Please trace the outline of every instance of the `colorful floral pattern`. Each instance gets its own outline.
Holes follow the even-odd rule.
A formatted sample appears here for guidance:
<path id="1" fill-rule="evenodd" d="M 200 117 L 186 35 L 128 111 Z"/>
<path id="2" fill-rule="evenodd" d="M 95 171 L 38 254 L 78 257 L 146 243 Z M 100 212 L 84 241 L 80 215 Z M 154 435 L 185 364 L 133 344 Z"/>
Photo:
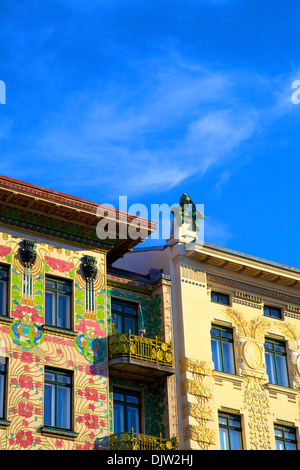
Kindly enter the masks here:
<path id="1" fill-rule="evenodd" d="M 69 273 L 74 267 L 74 263 L 65 261 L 60 259 L 52 258 L 54 257 L 45 256 L 44 259 L 48 266 L 50 266 L 53 270 L 58 271 L 62 273 Z"/>

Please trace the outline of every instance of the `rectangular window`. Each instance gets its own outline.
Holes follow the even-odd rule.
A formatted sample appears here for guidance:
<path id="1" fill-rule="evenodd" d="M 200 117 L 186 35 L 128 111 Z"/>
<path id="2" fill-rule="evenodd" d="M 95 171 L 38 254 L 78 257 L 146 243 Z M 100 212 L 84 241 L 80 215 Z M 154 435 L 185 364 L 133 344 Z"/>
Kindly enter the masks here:
<path id="1" fill-rule="evenodd" d="M 132 334 L 137 335 L 138 333 L 138 304 L 120 300 L 118 299 L 111 299 L 111 311 L 112 321 L 116 330 L 117 330 L 118 334 L 124 333 L 127 334 L 130 330 Z"/>
<path id="2" fill-rule="evenodd" d="M 71 316 L 72 310 L 71 306 L 72 300 L 72 282 L 70 281 L 46 276 L 45 310 L 45 323 L 50 325 L 68 329 L 72 328 Z"/>
<path id="3" fill-rule="evenodd" d="M 72 426 L 72 372 L 57 369 L 45 368 L 44 415 L 44 425 L 57 428 L 70 430 Z"/>
<path id="4" fill-rule="evenodd" d="M 219 412 L 218 419 L 219 424 L 219 428 L 220 446 L 221 450 L 242 450 L 242 436 L 241 421 L 240 416 L 221 412 Z"/>
<path id="5" fill-rule="evenodd" d="M 214 365 L 215 370 L 231 374 L 235 374 L 234 354 L 233 341 L 233 333 L 231 329 L 227 328 L 217 325 L 212 325 L 211 332 L 211 339 L 212 357 Z"/>
<path id="6" fill-rule="evenodd" d="M 278 318 L 278 319 L 282 317 L 281 313 L 281 309 L 275 307 L 269 306 L 264 306 L 264 315 L 267 316 L 274 318 Z"/>
<path id="7" fill-rule="evenodd" d="M 218 303 L 220 303 L 224 305 L 229 305 L 229 295 L 221 293 L 215 292 L 211 292 L 211 301 Z"/>
<path id="8" fill-rule="evenodd" d="M 265 349 L 265 355 L 266 361 L 267 373 L 269 377 L 269 382 L 272 384 L 289 387 L 288 370 L 287 366 L 286 353 L 285 343 L 283 342 L 271 339 L 267 339 L 264 345 Z"/>
<path id="9" fill-rule="evenodd" d="M 133 428 L 136 433 L 141 433 L 141 404 L 140 393 L 138 392 L 123 389 L 119 389 L 115 388 L 113 394 L 113 404 L 114 426 L 114 433 L 131 432 Z"/>
<path id="10" fill-rule="evenodd" d="M 279 425 L 275 424 L 274 429 L 275 434 L 276 450 L 297 450 L 296 432 L 295 428 L 284 426 Z"/>
<path id="11" fill-rule="evenodd" d="M 6 391 L 6 378 L 7 370 L 6 359 L 2 358 L 1 357 L 0 366 L 0 419 L 5 419 L 5 411 Z"/>
<path id="12" fill-rule="evenodd" d="M 1 265 L 0 266 L 0 315 L 6 316 L 8 312 L 8 302 L 9 282 L 9 270 L 7 266 Z"/>

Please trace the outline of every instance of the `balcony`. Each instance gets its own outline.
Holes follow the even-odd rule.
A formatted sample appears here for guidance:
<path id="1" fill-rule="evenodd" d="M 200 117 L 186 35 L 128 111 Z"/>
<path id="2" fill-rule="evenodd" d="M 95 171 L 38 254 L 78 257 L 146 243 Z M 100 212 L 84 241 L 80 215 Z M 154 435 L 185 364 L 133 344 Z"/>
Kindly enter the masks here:
<path id="1" fill-rule="evenodd" d="M 117 334 L 109 337 L 109 363 L 110 373 L 116 372 L 119 373 L 138 375 L 148 381 L 152 381 L 161 378 L 165 376 L 174 374 L 174 362 L 173 347 L 172 343 L 164 343 L 156 338 L 154 339 L 133 335 L 129 330 L 129 334 Z"/>
<path id="2" fill-rule="evenodd" d="M 167 439 L 163 439 L 161 435 L 158 437 L 150 436 L 136 433 L 132 430 L 131 434 L 130 432 L 117 433 L 110 436 L 110 450 L 148 450 L 152 451 L 165 450 L 174 450 L 178 449 L 178 445 L 177 438 Z"/>

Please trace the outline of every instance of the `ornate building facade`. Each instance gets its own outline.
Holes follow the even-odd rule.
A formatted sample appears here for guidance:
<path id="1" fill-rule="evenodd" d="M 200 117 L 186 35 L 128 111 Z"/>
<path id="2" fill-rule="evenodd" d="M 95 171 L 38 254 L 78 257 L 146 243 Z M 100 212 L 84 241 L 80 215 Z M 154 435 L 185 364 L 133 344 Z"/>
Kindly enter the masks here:
<path id="1" fill-rule="evenodd" d="M 205 243 L 198 243 L 194 233 L 183 224 L 177 240 L 171 237 L 164 246 L 152 248 L 137 248 L 115 264 L 120 267 L 145 274 L 151 265 L 171 277 L 172 283 L 172 302 L 173 308 L 179 439 L 181 449 L 225 450 L 230 449 L 258 450 L 300 449 L 299 427 L 300 423 L 300 270 L 243 254 Z"/>
<path id="2" fill-rule="evenodd" d="M 112 268 L 113 263 L 139 242 L 129 238 L 100 240 L 96 233 L 98 204 L 0 176 L 0 450 L 43 449 L 81 450 L 98 449 L 171 449 L 176 447 L 177 419 L 172 310 L 170 278 L 154 271 L 142 276 Z M 117 230 L 134 223 L 134 216 L 118 212 Z M 143 220 L 145 232 L 150 233 L 156 228 L 147 220 Z"/>

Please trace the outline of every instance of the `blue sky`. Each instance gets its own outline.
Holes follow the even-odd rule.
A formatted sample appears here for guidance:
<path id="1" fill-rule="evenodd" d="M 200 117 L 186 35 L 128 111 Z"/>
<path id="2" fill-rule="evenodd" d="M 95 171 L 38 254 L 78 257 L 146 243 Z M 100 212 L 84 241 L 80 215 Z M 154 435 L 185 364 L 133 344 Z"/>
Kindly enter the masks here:
<path id="1" fill-rule="evenodd" d="M 205 240 L 246 253 L 300 268 L 298 247 L 300 224 L 299 158 L 300 138 L 300 106 L 292 103 L 292 81 L 300 79 L 299 54 L 300 12 L 298 0 L 282 1 L 254 0 L 49 0 L 6 0 L 1 6 L 0 51 L 0 79 L 6 83 L 6 104 L 0 106 L 0 174 L 117 207 L 119 194 L 128 196 L 128 205 L 138 203 L 149 204 L 176 204 L 184 191 L 198 204 L 205 204 Z"/>

